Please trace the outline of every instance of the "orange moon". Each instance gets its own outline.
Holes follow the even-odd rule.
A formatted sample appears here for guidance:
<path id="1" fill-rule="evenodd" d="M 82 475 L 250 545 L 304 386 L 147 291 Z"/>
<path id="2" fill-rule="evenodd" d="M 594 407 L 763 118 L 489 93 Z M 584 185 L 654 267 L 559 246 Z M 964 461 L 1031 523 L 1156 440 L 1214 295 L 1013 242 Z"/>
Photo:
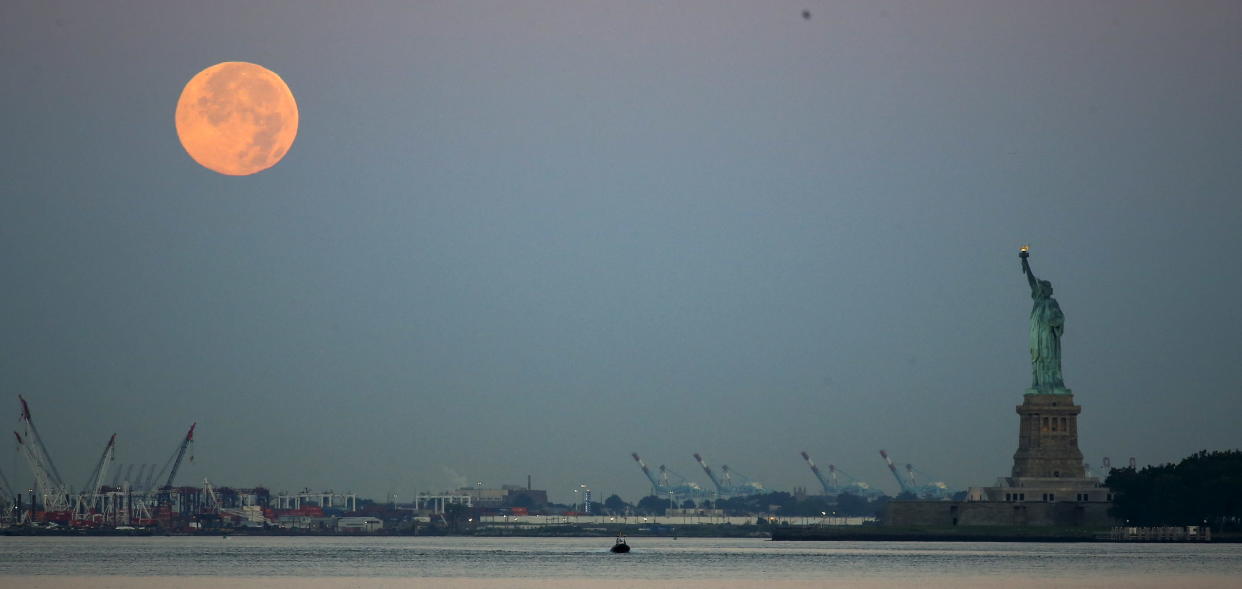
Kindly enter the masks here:
<path id="1" fill-rule="evenodd" d="M 289 150 L 297 134 L 299 119 L 297 105 L 289 88 L 277 74 L 261 66 L 246 62 L 223 62 L 202 70 L 185 85 L 176 107 L 175 123 L 178 136 L 187 153 L 202 166 L 222 174 L 238 176 L 255 174 L 277 164 Z"/>

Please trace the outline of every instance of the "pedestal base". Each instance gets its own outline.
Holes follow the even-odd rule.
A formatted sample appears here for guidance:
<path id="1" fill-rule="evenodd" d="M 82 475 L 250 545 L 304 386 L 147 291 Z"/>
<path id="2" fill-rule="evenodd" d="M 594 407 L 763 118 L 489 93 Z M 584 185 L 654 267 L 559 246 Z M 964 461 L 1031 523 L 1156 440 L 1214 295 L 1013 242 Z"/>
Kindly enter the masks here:
<path id="1" fill-rule="evenodd" d="M 1082 408 L 1073 404 L 1073 396 L 1066 394 L 1026 394 L 1022 405 L 1017 406 L 1016 410 L 1020 417 L 1019 444 L 1014 456 L 1012 478 L 1082 479 L 1086 476 L 1082 454 L 1078 447 L 1077 428 L 1077 417 Z"/>

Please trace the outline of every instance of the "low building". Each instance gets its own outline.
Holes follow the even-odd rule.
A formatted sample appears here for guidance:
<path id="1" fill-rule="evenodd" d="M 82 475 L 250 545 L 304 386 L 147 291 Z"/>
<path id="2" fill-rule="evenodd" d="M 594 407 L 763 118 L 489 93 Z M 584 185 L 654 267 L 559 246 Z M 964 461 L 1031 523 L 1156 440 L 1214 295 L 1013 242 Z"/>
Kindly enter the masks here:
<path id="1" fill-rule="evenodd" d="M 547 491 L 532 489 L 526 486 L 512 485 L 504 485 L 499 489 L 492 489 L 477 487 L 463 487 L 453 493 L 457 495 L 469 497 L 472 506 L 487 509 L 495 509 L 507 507 L 522 507 L 540 509 L 548 505 Z"/>
<path id="2" fill-rule="evenodd" d="M 473 506 L 483 508 L 496 508 L 505 506 L 508 495 L 508 491 L 503 489 L 490 489 L 478 487 L 463 487 L 454 492 L 455 495 L 470 497 L 470 501 Z"/>
<path id="3" fill-rule="evenodd" d="M 542 509 L 548 505 L 547 490 L 538 490 L 521 487 L 505 485 L 505 489 L 507 492 L 505 504 L 512 507 L 521 507 L 537 509 Z"/>
<path id="4" fill-rule="evenodd" d="M 349 533 L 372 533 L 383 529 L 383 522 L 379 518 L 373 517 L 342 517 L 337 520 L 336 524 L 338 532 Z"/>
<path id="5" fill-rule="evenodd" d="M 314 517 L 303 515 L 279 515 L 276 519 L 276 523 L 280 528 L 303 529 L 309 529 L 313 527 Z"/>

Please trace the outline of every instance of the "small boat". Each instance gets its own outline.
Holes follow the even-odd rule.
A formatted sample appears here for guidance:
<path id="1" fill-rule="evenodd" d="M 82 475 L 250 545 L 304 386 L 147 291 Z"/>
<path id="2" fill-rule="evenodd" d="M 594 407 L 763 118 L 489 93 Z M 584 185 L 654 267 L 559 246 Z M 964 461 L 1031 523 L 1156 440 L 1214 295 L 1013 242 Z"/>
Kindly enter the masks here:
<path id="1" fill-rule="evenodd" d="M 614 544 L 611 548 L 611 552 L 616 553 L 628 553 L 630 550 L 630 548 L 624 539 L 625 538 L 618 536 Z"/>

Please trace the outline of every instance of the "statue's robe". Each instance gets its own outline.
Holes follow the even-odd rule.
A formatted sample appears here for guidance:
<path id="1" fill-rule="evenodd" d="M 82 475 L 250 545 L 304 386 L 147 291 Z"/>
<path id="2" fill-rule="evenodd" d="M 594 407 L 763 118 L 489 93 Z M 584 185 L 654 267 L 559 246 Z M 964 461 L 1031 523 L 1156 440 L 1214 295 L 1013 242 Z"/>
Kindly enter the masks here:
<path id="1" fill-rule="evenodd" d="M 1030 317 L 1030 350 L 1033 372 L 1033 388 L 1045 393 L 1064 388 L 1061 370 L 1061 337 L 1064 330 L 1064 315 L 1056 300 L 1049 296 L 1034 297 L 1034 303 Z"/>

